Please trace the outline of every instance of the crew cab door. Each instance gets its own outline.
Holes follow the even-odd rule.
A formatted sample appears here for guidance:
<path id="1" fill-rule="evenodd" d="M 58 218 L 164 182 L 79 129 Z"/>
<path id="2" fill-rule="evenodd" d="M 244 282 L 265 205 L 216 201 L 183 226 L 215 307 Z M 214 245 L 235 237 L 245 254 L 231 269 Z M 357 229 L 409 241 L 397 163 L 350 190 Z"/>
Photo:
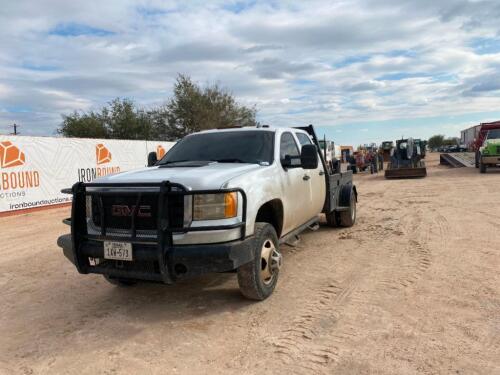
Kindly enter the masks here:
<path id="1" fill-rule="evenodd" d="M 304 223 L 310 218 L 308 209 L 309 197 L 309 179 L 305 177 L 305 170 L 300 167 L 292 168 L 283 168 L 282 193 L 284 204 L 284 213 L 283 234 L 286 234 Z M 279 147 L 280 162 L 284 160 L 286 156 L 291 157 L 293 163 L 300 164 L 300 150 L 294 137 L 291 132 L 285 132 L 281 134 Z"/>
<path id="2" fill-rule="evenodd" d="M 326 196 L 326 191 L 325 172 L 322 164 L 320 161 L 316 169 L 302 170 L 304 174 L 310 177 L 308 180 L 308 195 L 304 202 L 305 210 L 307 207 L 308 217 L 306 220 L 311 218 L 320 213 L 323 208 Z M 313 144 L 313 143 L 307 134 L 300 132 L 295 133 L 295 134 L 301 146 L 308 144 Z M 331 151 L 332 143 L 328 141 L 326 146 L 329 154 Z"/>

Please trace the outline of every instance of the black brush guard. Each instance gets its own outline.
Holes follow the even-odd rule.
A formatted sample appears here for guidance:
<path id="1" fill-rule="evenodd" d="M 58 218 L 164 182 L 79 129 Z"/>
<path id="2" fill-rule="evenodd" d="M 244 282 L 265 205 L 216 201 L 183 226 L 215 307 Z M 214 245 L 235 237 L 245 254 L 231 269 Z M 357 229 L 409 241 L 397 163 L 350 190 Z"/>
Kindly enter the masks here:
<path id="1" fill-rule="evenodd" d="M 245 231 L 246 225 L 247 201 L 245 192 L 238 188 L 228 189 L 188 191 L 183 185 L 163 181 L 159 183 L 77 183 L 71 189 L 73 197 L 71 217 L 71 246 L 66 246 L 66 250 L 73 253 L 67 255 L 73 262 L 80 273 L 94 273 L 111 274 L 116 277 L 126 277 L 159 281 L 169 284 L 174 282 L 176 278 L 170 254 L 173 249 L 173 233 L 184 233 L 198 231 L 214 231 L 241 228 L 241 235 L 239 241 L 244 242 L 246 235 Z M 174 195 L 216 194 L 236 192 L 242 195 L 242 221 L 234 224 L 214 226 L 186 227 L 171 227 L 169 221 L 168 200 Z M 90 265 L 88 258 L 94 252 L 96 257 L 102 253 L 95 248 L 103 241 L 114 241 L 134 243 L 140 243 L 141 247 L 137 249 L 142 259 L 148 259 L 157 264 L 159 276 L 150 277 L 151 270 L 108 270 L 104 267 Z M 136 196 L 136 203 L 131 214 L 130 236 L 125 237 L 108 235 L 102 196 L 107 195 L 114 195 L 118 193 L 122 196 L 128 195 Z M 138 238 L 136 224 L 139 204 L 144 193 L 141 189 L 158 195 L 156 238 L 139 236 Z M 86 215 L 86 195 L 90 195 L 97 198 L 99 206 L 100 218 L 100 235 L 88 234 Z M 195 246 L 181 245 L 188 253 Z M 97 190 L 86 190 L 93 187 Z M 206 245 L 210 249 L 214 245 Z"/>

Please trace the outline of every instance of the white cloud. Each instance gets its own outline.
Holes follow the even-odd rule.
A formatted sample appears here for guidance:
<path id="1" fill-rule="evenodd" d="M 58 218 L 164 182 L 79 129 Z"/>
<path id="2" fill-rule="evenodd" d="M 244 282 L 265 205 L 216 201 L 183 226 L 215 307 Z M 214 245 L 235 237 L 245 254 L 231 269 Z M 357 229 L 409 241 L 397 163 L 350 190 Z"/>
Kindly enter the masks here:
<path id="1" fill-rule="evenodd" d="M 498 44 L 500 3 L 490 0 L 421 0 L 378 0 L 283 2 L 189 1 L 97 1 L 75 2 L 62 0 L 38 1 L 19 0 L 3 4 L 0 13 L 1 53 L 0 58 L 0 122 L 22 121 L 26 133 L 49 134 L 58 126 L 61 113 L 101 106 L 116 96 L 133 98 L 142 105 L 158 104 L 167 100 L 177 73 L 187 73 L 200 83 L 216 81 L 229 88 L 243 104 L 257 105 L 261 122 L 282 125 L 312 123 L 322 125 L 491 111 L 500 106 L 500 48 Z M 497 40 L 497 49 L 480 53 L 474 46 L 477 40 Z"/>

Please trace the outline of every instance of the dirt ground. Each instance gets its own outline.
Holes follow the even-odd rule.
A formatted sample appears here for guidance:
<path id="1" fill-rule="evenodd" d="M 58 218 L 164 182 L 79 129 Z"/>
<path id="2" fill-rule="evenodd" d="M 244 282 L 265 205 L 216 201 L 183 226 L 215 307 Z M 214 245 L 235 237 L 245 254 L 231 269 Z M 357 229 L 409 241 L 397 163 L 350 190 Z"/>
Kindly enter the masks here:
<path id="1" fill-rule="evenodd" d="M 385 180 L 382 175 L 356 175 L 359 194 L 357 225 L 348 229 L 332 229 L 324 226 L 315 232 L 304 233 L 298 247 L 283 247 L 284 265 L 276 291 L 270 299 L 259 303 L 248 302 L 239 295 L 235 274 L 210 275 L 171 286 L 144 284 L 125 289 L 112 286 L 98 275 L 79 275 L 56 245 L 56 238 L 68 229 L 60 220 L 68 215 L 69 209 L 56 209 L 0 219 L 1 234 L 0 287 L 0 374 L 7 374 L 310 374 L 500 374 L 500 170 L 482 175 L 474 168 L 449 169 L 438 165 L 437 155 L 430 154 L 428 162 L 428 177 L 420 180 Z"/>

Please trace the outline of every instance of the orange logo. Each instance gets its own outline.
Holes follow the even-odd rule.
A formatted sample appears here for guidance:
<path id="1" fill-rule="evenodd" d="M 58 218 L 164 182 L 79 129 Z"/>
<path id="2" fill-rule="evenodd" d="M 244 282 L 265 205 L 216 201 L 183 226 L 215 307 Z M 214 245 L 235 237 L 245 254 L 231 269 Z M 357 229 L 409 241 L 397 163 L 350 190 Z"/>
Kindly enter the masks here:
<path id="1" fill-rule="evenodd" d="M 102 144 L 97 144 L 96 149 L 96 156 L 97 164 L 103 164 L 111 162 L 112 158 L 112 155 L 106 147 Z"/>
<path id="2" fill-rule="evenodd" d="M 158 161 L 159 160 L 163 158 L 166 152 L 164 148 L 162 147 L 164 146 L 158 145 L 156 151 Z"/>
<path id="3" fill-rule="evenodd" d="M 25 164 L 25 155 L 19 148 L 14 145 L 9 141 L 0 142 L 0 168 L 6 168 L 18 166 Z"/>

